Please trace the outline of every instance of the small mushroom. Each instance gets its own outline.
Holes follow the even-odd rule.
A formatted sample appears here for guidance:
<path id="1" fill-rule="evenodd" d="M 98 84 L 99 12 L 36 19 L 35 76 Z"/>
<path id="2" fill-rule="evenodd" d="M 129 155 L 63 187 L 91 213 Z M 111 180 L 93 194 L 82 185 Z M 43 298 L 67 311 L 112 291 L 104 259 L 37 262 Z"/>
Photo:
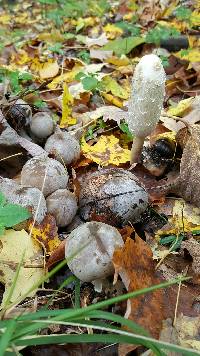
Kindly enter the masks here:
<path id="1" fill-rule="evenodd" d="M 3 114 L 4 114 L 7 121 L 12 128 L 13 128 L 18 132 L 20 132 L 25 126 L 29 125 L 32 116 L 32 112 L 31 108 L 24 100 L 20 99 L 19 99 L 12 103 L 11 103 L 3 108 Z"/>
<path id="2" fill-rule="evenodd" d="M 56 221 L 58 227 L 63 227 L 69 225 L 72 221 L 76 214 L 78 208 L 77 203 L 76 197 L 73 193 L 66 189 L 59 189 L 47 197 L 46 201 L 47 205 L 47 211 L 55 217 Z"/>
<path id="3" fill-rule="evenodd" d="M 135 181 L 135 177 L 131 172 L 120 169 L 104 169 L 96 172 L 90 173 L 84 177 L 83 182 L 80 183 L 81 187 L 79 200 L 80 204 L 80 216 L 86 221 L 97 220 L 114 225 L 119 226 L 129 223 L 135 223 L 139 221 L 142 214 L 146 209 L 148 205 L 148 193 Z"/>
<path id="4" fill-rule="evenodd" d="M 65 250 L 65 256 L 68 260 L 68 266 L 75 276 L 84 282 L 93 282 L 97 285 L 101 280 L 114 273 L 114 268 L 112 262 L 113 254 L 116 248 L 123 246 L 123 240 L 117 229 L 109 225 L 99 222 L 91 221 L 80 226 L 73 230 L 67 238 Z"/>
<path id="5" fill-rule="evenodd" d="M 42 156 L 37 156 L 32 158 L 26 162 L 22 169 L 21 174 L 21 184 L 25 186 L 33 187 L 37 188 L 41 190 L 44 182 L 44 186 L 43 193 L 45 197 L 57 190 L 60 189 L 66 188 L 69 179 L 67 170 L 63 166 L 61 163 L 54 159 L 52 159 L 44 155 L 40 155 Z M 46 175 L 46 180 L 45 177 Z M 45 182 L 44 181 L 45 178 Z"/>
<path id="6" fill-rule="evenodd" d="M 45 216 L 47 212 L 46 202 L 44 197 L 42 193 L 39 189 L 35 188 L 25 187 L 21 185 L 18 185 L 17 183 L 10 179 L 4 178 L 0 178 L 0 190 L 5 196 L 8 202 L 15 204 L 18 204 L 29 209 L 29 210 L 32 214 L 33 218 L 35 218 L 37 223 L 41 223 Z M 37 211 L 37 215 L 35 217 L 35 215 Z"/>
<path id="7" fill-rule="evenodd" d="M 54 129 L 54 124 L 51 116 L 46 112 L 39 112 L 35 114 L 34 114 L 31 120 L 30 125 L 30 130 L 33 135 L 37 138 L 42 139 L 46 138 L 52 134 Z"/>
<path id="8" fill-rule="evenodd" d="M 127 123 L 130 131 L 135 136 L 133 142 L 131 153 L 131 163 L 135 163 L 139 160 L 145 138 L 147 136 L 152 132 L 160 118 L 165 92 L 165 85 L 166 75 L 161 60 L 157 55 L 151 54 L 142 57 L 135 69 L 133 77 L 131 94 L 128 107 Z"/>
<path id="9" fill-rule="evenodd" d="M 71 134 L 67 132 L 59 130 L 61 128 L 57 128 L 55 133 L 48 138 L 45 145 L 45 150 L 49 153 L 55 156 L 56 159 L 58 160 L 62 163 L 63 162 L 67 165 L 71 164 L 71 163 L 76 161 L 80 156 L 80 147 L 79 143 L 75 137 Z"/>

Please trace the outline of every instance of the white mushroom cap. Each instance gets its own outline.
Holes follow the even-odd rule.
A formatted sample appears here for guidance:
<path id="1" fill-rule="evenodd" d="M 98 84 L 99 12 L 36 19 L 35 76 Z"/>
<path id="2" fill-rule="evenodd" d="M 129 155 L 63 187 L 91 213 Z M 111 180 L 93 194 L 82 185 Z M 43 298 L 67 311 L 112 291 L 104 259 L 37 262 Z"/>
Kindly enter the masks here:
<path id="1" fill-rule="evenodd" d="M 21 174 L 21 184 L 27 186 L 35 187 L 41 190 L 44 182 L 44 187 L 43 191 L 44 197 L 50 194 L 58 189 L 66 188 L 69 179 L 67 171 L 59 161 L 52 159 L 46 156 L 40 155 L 42 156 L 37 156 L 32 158 L 26 162 L 22 169 Z M 45 172 L 46 174 L 46 180 L 45 177 Z M 45 178 L 45 183 L 44 181 Z"/>
<path id="2" fill-rule="evenodd" d="M 82 281 L 89 282 L 105 278 L 114 273 L 114 268 L 112 262 L 112 258 L 114 251 L 117 247 L 123 246 L 123 240 L 117 229 L 109 225 L 99 222 L 91 221 L 80 226 L 71 232 L 67 239 L 65 251 L 65 257 L 69 260 L 68 265 L 70 269 L 74 274 L 77 277 Z M 69 258 L 73 256 L 73 259 Z"/>
<path id="3" fill-rule="evenodd" d="M 77 203 L 76 197 L 73 193 L 66 189 L 59 189 L 56 191 L 48 196 L 46 200 L 48 213 L 52 214 L 55 217 L 56 221 L 58 227 L 63 227 L 69 225 L 72 221 L 76 214 L 78 208 Z"/>
<path id="4" fill-rule="evenodd" d="M 36 137 L 41 139 L 50 136 L 53 132 L 54 128 L 54 124 L 52 119 L 50 115 L 46 112 L 39 112 L 35 114 L 34 114 L 31 121 L 30 126 L 31 133 L 36 136 Z"/>

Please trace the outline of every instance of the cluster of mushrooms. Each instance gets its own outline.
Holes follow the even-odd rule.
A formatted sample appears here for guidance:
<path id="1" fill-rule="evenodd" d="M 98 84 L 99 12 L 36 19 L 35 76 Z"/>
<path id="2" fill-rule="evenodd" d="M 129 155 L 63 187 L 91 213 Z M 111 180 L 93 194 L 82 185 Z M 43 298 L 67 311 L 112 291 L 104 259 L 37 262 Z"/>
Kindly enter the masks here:
<path id="1" fill-rule="evenodd" d="M 32 116 L 26 102 L 25 109 L 29 118 L 28 132 L 31 139 L 44 147 L 44 153 L 29 159 L 22 168 L 20 184 L 10 179 L 0 177 L 0 189 L 5 195 L 8 201 L 29 208 L 36 223 L 41 223 L 47 213 L 53 215 L 59 229 L 63 231 L 78 218 L 78 224 L 74 222 L 74 228 L 67 237 L 65 253 L 70 270 L 82 281 L 92 282 L 97 286 L 101 285 L 102 280 L 113 273 L 112 257 L 115 249 L 124 245 L 123 240 L 116 227 L 138 222 L 148 206 L 148 195 L 144 188 L 135 180 L 135 176 L 129 171 L 117 168 L 101 169 L 83 176 L 81 180 L 81 189 L 78 197 L 69 188 L 69 178 L 68 167 L 80 157 L 81 147 L 73 133 L 56 127 L 51 116 L 48 112 L 39 112 Z M 127 122 L 130 130 L 135 136 L 132 149 L 131 162 L 136 162 L 141 151 L 144 139 L 152 131 L 159 119 L 163 103 L 165 82 L 165 75 L 163 67 L 159 58 L 152 54 L 143 57 L 136 67 L 133 79 L 133 87 L 128 108 Z M 100 218 L 101 222 L 96 221 Z"/>

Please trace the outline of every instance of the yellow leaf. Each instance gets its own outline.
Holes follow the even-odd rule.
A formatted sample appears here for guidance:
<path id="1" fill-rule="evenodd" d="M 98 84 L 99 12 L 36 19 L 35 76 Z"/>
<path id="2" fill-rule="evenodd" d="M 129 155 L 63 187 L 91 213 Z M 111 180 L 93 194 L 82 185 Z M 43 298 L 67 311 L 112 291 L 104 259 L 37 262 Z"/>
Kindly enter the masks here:
<path id="1" fill-rule="evenodd" d="M 107 62 L 111 64 L 113 64 L 119 67 L 122 66 L 127 66 L 130 62 L 129 58 L 124 55 L 123 54 L 120 58 L 115 56 L 110 57 L 106 59 L 106 63 Z"/>
<path id="2" fill-rule="evenodd" d="M 59 71 L 59 67 L 57 61 L 51 62 L 53 61 L 49 61 L 47 62 L 41 65 L 41 66 L 39 70 L 39 74 L 41 79 L 46 79 L 55 77 L 58 73 Z"/>
<path id="3" fill-rule="evenodd" d="M 32 222 L 29 227 L 29 231 L 31 231 L 31 236 L 33 239 L 41 244 L 47 254 L 49 255 L 60 245 L 60 241 L 58 237 L 56 222 L 54 217 L 49 214 L 47 214 L 41 224 L 35 224 L 33 228 L 32 227 Z"/>
<path id="4" fill-rule="evenodd" d="M 192 25 L 193 26 L 198 27 L 196 26 L 200 26 L 200 11 L 198 10 L 194 10 L 196 11 L 193 11 L 190 17 L 190 22 Z"/>
<path id="5" fill-rule="evenodd" d="M 200 62 L 200 50 L 197 48 L 189 48 L 189 49 L 184 51 L 182 50 L 176 53 L 174 53 L 175 56 L 181 59 L 186 60 L 190 62 Z"/>
<path id="6" fill-rule="evenodd" d="M 179 116 L 181 117 L 189 111 L 190 111 L 192 102 L 193 102 L 194 98 L 195 97 L 190 97 L 190 98 L 182 100 L 174 107 L 170 107 L 167 113 L 174 116 Z"/>
<path id="7" fill-rule="evenodd" d="M 5 15 L 1 15 L 0 18 L 0 24 L 7 25 L 5 24 L 10 24 L 11 18 L 11 16 L 7 14 L 3 14 Z"/>
<path id="8" fill-rule="evenodd" d="M 159 237 L 165 235 L 176 235 L 182 232 L 190 232 L 199 231 L 200 229 L 200 209 L 188 203 L 187 203 L 182 199 L 178 200 L 176 200 L 172 211 L 172 215 L 173 216 L 168 219 L 168 224 L 171 228 L 168 229 L 164 228 L 156 232 L 156 237 Z"/>
<path id="9" fill-rule="evenodd" d="M 118 36 L 120 36 L 123 32 L 123 30 L 116 26 L 116 25 L 108 23 L 107 25 L 103 27 L 103 29 L 106 33 L 109 39 L 113 39 L 117 37 Z"/>
<path id="10" fill-rule="evenodd" d="M 117 98 L 110 94 L 102 92 L 101 95 L 109 102 L 116 106 L 121 108 L 122 106 L 123 108 L 123 104 L 122 101 L 121 101 Z"/>
<path id="11" fill-rule="evenodd" d="M 73 98 L 70 93 L 68 87 L 66 83 L 64 81 L 63 85 L 63 89 L 62 104 L 62 116 L 60 124 L 60 127 L 63 128 L 67 127 L 69 125 L 73 125 L 76 123 L 76 119 L 72 118 L 71 116 L 72 110 L 70 106 L 73 104 Z"/>
<path id="12" fill-rule="evenodd" d="M 84 156 L 102 166 L 106 166 L 110 164 L 119 165 L 126 162 L 130 161 L 130 151 L 127 149 L 123 149 L 119 144 L 119 139 L 112 135 L 108 136 L 101 136 L 99 140 L 95 145 L 91 146 L 87 144 L 84 138 L 82 139 L 82 143 L 81 145 Z"/>
<path id="13" fill-rule="evenodd" d="M 102 80 L 104 87 L 105 87 L 104 91 L 106 92 L 110 92 L 114 95 L 122 99 L 128 99 L 129 95 L 127 91 L 117 83 L 117 81 L 109 76 L 105 76 Z"/>
<path id="14" fill-rule="evenodd" d="M 50 32 L 48 32 L 40 33 L 37 38 L 41 41 L 45 41 L 51 43 L 62 42 L 66 39 L 65 38 L 62 33 L 57 29 L 55 29 Z"/>
<path id="15" fill-rule="evenodd" d="M 54 79 L 52 81 L 48 86 L 49 89 L 53 89 L 57 88 L 58 85 L 64 82 L 70 82 L 74 80 L 77 73 L 79 73 L 83 66 L 79 64 L 75 64 L 75 65 L 72 70 L 64 74 L 62 74 L 58 76 Z"/>
<path id="16" fill-rule="evenodd" d="M 3 297 L 2 306 L 4 305 L 7 297 L 8 297 L 10 288 L 12 286 L 15 274 L 18 266 L 21 261 L 22 263 L 17 280 L 11 298 L 11 302 L 15 302 L 18 298 L 22 296 L 30 290 L 44 275 L 44 271 L 43 264 L 44 264 L 42 247 L 39 244 L 39 243 L 30 238 L 28 234 L 25 230 L 17 231 L 11 229 L 6 231 L 4 235 L 0 237 L 1 247 L 0 270 L 0 282 L 5 284 L 5 291 Z M 30 296 L 34 296 L 37 290 L 35 290 L 28 295 Z M 25 253 L 23 261 L 22 259 L 24 252 Z"/>

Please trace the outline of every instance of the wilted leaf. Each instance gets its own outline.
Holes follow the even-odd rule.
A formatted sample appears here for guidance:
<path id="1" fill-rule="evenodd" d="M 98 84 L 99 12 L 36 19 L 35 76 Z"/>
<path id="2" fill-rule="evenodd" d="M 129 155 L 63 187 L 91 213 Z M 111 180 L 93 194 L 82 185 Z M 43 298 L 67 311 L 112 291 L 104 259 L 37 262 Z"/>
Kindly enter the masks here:
<path id="1" fill-rule="evenodd" d="M 101 46 L 105 45 L 108 41 L 108 40 L 105 33 L 102 33 L 99 37 L 95 38 L 91 38 L 87 37 L 86 38 L 85 42 L 88 47 L 91 47 L 95 45 Z"/>
<path id="2" fill-rule="evenodd" d="M 53 61 L 49 61 L 45 63 L 44 63 L 39 70 L 39 74 L 41 79 L 46 79 L 55 77 L 58 74 L 59 70 L 59 66 L 57 62 L 58 61 L 51 62 Z"/>
<path id="3" fill-rule="evenodd" d="M 32 227 L 30 224 L 29 231 L 30 229 L 32 232 L 31 237 L 36 241 L 41 243 L 41 244 L 44 248 L 46 252 L 47 253 L 51 255 L 51 254 L 60 244 L 61 243 L 58 237 L 56 222 L 54 217 L 48 214 L 47 214 L 41 224 L 35 224 L 32 230 L 31 229 Z"/>
<path id="4" fill-rule="evenodd" d="M 191 348 L 200 352 L 200 339 L 199 341 L 200 335 L 199 331 L 200 327 L 200 318 L 199 316 L 195 317 L 186 316 L 184 315 L 180 315 L 176 320 L 175 326 L 174 327 L 178 335 L 178 340 L 180 345 L 187 348 Z"/>
<path id="5" fill-rule="evenodd" d="M 166 112 L 169 114 L 175 116 L 179 116 L 181 117 L 186 113 L 191 110 L 191 106 L 195 98 L 191 97 L 190 98 L 182 100 L 174 107 L 175 106 L 168 108 L 170 109 Z"/>
<path id="6" fill-rule="evenodd" d="M 125 38 L 118 39 L 111 41 L 104 46 L 103 49 L 106 50 L 112 50 L 114 51 L 116 55 L 120 56 L 124 54 L 127 54 L 134 48 L 145 42 L 145 41 L 143 38 L 139 37 L 129 37 Z"/>
<path id="7" fill-rule="evenodd" d="M 103 29 L 106 33 L 107 34 L 109 39 L 113 39 L 122 34 L 123 34 L 123 30 L 115 25 L 110 23 L 107 24 L 107 25 L 103 27 Z"/>
<path id="8" fill-rule="evenodd" d="M 124 99 L 128 99 L 129 95 L 129 93 L 122 87 L 118 84 L 116 80 L 115 80 L 109 76 L 107 76 L 102 79 L 102 84 L 103 84 L 105 89 L 103 90 L 106 92 L 110 92 L 114 95 L 119 97 L 120 98 Z"/>
<path id="9" fill-rule="evenodd" d="M 111 135 L 109 136 L 101 136 L 98 141 L 95 145 L 91 146 L 83 139 L 82 142 L 82 151 L 84 155 L 84 156 L 101 165 L 102 166 L 106 166 L 110 164 L 118 165 L 122 163 L 128 162 L 130 159 L 130 151 L 119 146 L 119 141 L 115 136 Z"/>
<path id="10" fill-rule="evenodd" d="M 69 125 L 73 125 L 76 123 L 76 119 L 71 117 L 72 110 L 71 106 L 73 103 L 73 98 L 70 93 L 68 87 L 66 83 L 64 81 L 63 85 L 63 89 L 62 104 L 62 117 L 60 123 L 60 127 L 63 128 L 67 127 Z"/>
<path id="11" fill-rule="evenodd" d="M 21 261 L 24 252 L 25 252 L 24 259 L 22 262 L 22 265 L 20 269 L 18 278 L 11 298 L 11 302 L 15 301 L 22 296 L 36 283 L 44 276 L 44 271 L 43 264 L 44 266 L 43 254 L 41 246 L 35 241 L 31 239 L 27 232 L 23 230 L 21 231 L 7 230 L 4 235 L 0 239 L 0 252 L 1 256 L 0 263 L 0 279 L 1 283 L 5 284 L 5 293 L 4 291 L 2 306 L 3 306 L 7 297 L 9 293 L 9 289 L 12 285 L 15 273 L 17 269 L 18 265 Z M 33 296 L 36 291 L 32 291 L 29 296 Z"/>
<path id="12" fill-rule="evenodd" d="M 186 50 L 182 50 L 176 53 L 175 52 L 175 56 L 181 59 L 186 60 L 190 62 L 200 62 L 200 53 L 198 48 L 190 48 Z"/>
<path id="13" fill-rule="evenodd" d="M 136 235 L 135 240 L 128 238 L 123 248 L 118 249 L 114 252 L 113 259 L 116 274 L 120 275 L 125 285 L 128 292 L 130 292 L 155 285 L 164 282 L 165 279 L 160 272 L 155 270 L 155 265 L 152 256 L 152 252 L 149 246 L 141 238 Z M 126 318 L 130 319 L 137 323 L 150 332 L 152 336 L 158 338 L 160 331 L 162 328 L 162 321 L 170 317 L 174 319 L 174 313 L 177 296 L 177 286 L 158 290 L 145 294 L 139 297 L 128 300 L 127 305 Z M 192 307 L 194 300 L 191 291 L 185 289 L 180 291 L 177 315 L 184 311 L 184 313 L 189 315 L 194 314 L 192 311 Z"/>

